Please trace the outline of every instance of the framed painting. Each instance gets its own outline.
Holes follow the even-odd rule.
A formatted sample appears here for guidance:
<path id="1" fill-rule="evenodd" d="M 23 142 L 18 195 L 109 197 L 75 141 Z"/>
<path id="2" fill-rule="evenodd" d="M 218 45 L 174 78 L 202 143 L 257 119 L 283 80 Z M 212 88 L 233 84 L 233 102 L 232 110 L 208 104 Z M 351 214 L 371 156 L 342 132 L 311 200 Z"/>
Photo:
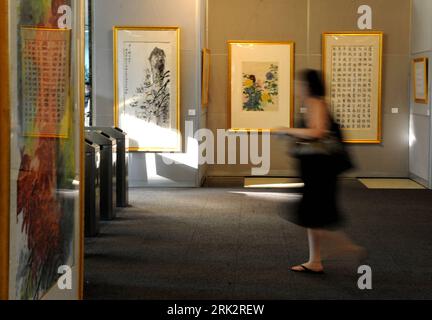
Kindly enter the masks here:
<path id="1" fill-rule="evenodd" d="M 429 92 L 428 69 L 428 57 L 421 57 L 413 60 L 413 79 L 414 99 L 416 103 L 423 104 L 429 104 Z"/>
<path id="2" fill-rule="evenodd" d="M 228 82 L 229 86 L 228 95 L 228 128 L 234 131 L 270 130 L 282 126 L 291 128 L 293 124 L 294 96 L 294 42 L 230 41 L 228 45 L 229 59 Z"/>
<path id="3" fill-rule="evenodd" d="M 130 139 L 129 151 L 136 152 L 181 152 L 180 111 L 180 29 L 176 27 L 114 27 L 114 105 L 115 125 L 127 133 Z"/>
<path id="4" fill-rule="evenodd" d="M 14 300 L 74 300 L 83 298 L 83 287 L 84 197 L 83 116 L 84 108 L 84 42 L 70 39 L 84 39 L 84 0 L 36 1 L 18 0 L 6 10 L 7 17 L 3 18 L 3 1 L 1 9 L 1 77 L 2 139 L 8 137 L 9 142 L 2 142 L 9 160 L 6 164 L 2 157 L 1 209 L 0 288 L 2 298 Z M 71 275 L 71 287 L 64 291 L 59 285 L 59 280 L 66 271 Z M 70 24 L 64 25 L 64 17 L 57 13 L 60 6 L 70 13 Z M 10 179 L 4 186 L 3 174 Z M 3 261 L 6 249 L 7 262 Z M 9 39 L 5 38 L 3 32 L 7 32 Z M 5 244 L 3 236 L 7 235 Z"/>
<path id="5" fill-rule="evenodd" d="M 205 48 L 202 52 L 202 106 L 204 110 L 207 107 L 209 103 L 209 90 L 210 76 L 211 58 L 211 54 L 210 50 Z"/>
<path id="6" fill-rule="evenodd" d="M 337 32 L 335 33 L 324 33 L 322 41 L 323 57 L 323 75 L 327 90 L 327 98 L 332 110 L 333 115 L 343 131 L 345 142 L 349 143 L 370 144 L 379 144 L 382 140 L 382 119 L 381 100 L 383 32 Z"/>

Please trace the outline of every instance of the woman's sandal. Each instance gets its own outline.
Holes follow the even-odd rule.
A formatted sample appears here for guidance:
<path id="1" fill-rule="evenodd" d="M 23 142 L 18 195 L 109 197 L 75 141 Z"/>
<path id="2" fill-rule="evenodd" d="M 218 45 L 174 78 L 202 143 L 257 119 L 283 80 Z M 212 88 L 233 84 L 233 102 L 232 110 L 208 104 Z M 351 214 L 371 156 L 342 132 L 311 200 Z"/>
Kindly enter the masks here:
<path id="1" fill-rule="evenodd" d="M 302 268 L 302 270 L 298 270 L 291 268 L 291 271 L 296 272 L 312 274 L 324 274 L 324 272 L 323 270 L 319 271 L 315 271 L 308 268 L 303 265 L 301 265 L 297 266 Z"/>

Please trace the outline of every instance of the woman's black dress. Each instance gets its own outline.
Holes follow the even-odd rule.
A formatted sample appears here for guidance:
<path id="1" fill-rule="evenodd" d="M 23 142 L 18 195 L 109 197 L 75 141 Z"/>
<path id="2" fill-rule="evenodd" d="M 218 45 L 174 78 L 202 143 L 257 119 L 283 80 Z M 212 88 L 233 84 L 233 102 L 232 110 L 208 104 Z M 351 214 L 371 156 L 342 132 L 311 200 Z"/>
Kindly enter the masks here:
<path id="1" fill-rule="evenodd" d="M 301 177 L 304 183 L 303 196 L 298 206 L 295 224 L 308 228 L 328 229 L 340 226 L 342 221 L 339 209 L 337 203 L 337 175 L 333 169 L 333 165 L 331 157 L 323 154 L 315 154 L 311 155 L 303 155 L 299 157 Z M 303 120 L 302 127 L 305 127 Z"/>

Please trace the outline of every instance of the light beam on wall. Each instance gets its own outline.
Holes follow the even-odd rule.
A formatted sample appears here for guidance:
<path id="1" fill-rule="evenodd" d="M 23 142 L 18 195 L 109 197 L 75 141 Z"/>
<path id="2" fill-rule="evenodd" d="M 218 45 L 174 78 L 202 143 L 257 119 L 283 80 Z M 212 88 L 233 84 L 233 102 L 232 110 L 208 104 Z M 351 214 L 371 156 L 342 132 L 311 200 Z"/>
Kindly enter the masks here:
<path id="1" fill-rule="evenodd" d="M 410 120 L 409 138 L 409 146 L 412 147 L 416 144 L 417 139 L 414 130 L 414 125 L 412 117 Z"/>

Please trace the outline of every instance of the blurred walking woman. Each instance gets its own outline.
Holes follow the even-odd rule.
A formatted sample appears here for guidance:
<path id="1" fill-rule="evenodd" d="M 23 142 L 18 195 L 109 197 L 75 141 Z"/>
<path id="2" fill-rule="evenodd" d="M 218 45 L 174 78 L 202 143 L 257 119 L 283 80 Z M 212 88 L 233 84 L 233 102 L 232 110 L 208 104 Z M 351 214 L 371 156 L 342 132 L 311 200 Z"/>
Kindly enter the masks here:
<path id="1" fill-rule="evenodd" d="M 323 143 L 330 135 L 336 138 L 336 143 L 342 146 L 341 135 L 338 125 L 334 122 L 324 98 L 325 90 L 320 74 L 314 70 L 304 70 L 301 75 L 301 83 L 300 94 L 303 101 L 303 105 L 307 110 L 303 117 L 300 128 L 280 128 L 275 131 L 280 134 L 287 134 L 295 137 L 297 141 L 294 153 L 300 163 L 301 177 L 304 183 L 303 195 L 296 214 L 296 224 L 307 228 L 309 245 L 309 261 L 300 265 L 292 267 L 292 271 L 311 273 L 323 273 L 323 268 L 321 256 L 320 242 L 324 229 L 332 229 L 340 224 L 341 219 L 337 204 L 337 177 L 341 170 L 335 167 L 334 157 L 330 156 L 328 151 Z"/>

